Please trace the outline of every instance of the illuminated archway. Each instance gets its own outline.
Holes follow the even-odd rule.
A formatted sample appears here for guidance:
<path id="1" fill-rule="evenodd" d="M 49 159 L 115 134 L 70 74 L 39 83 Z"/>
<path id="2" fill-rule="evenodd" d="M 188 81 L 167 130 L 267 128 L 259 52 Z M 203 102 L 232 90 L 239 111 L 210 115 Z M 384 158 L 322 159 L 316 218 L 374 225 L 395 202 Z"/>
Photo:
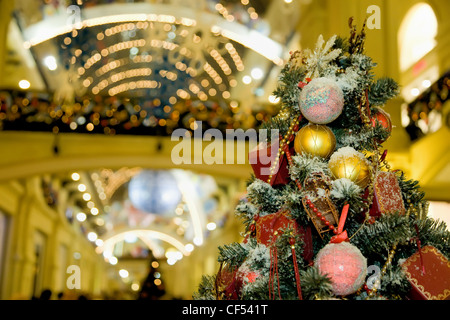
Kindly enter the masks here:
<path id="1" fill-rule="evenodd" d="M 399 58 L 400 71 L 405 71 L 432 50 L 436 46 L 436 42 L 435 38 L 438 30 L 438 23 L 434 11 L 429 4 L 423 2 L 415 5 L 409 10 L 402 22 L 398 34 Z"/>
<path id="2" fill-rule="evenodd" d="M 186 249 L 186 244 L 185 244 L 175 237 L 163 232 L 154 230 L 146 229 L 130 229 L 105 238 L 102 245 L 97 247 L 96 252 L 100 254 L 104 254 L 105 258 L 108 258 L 108 254 L 112 254 L 114 247 L 117 243 L 126 239 L 126 237 L 132 235 L 140 239 L 147 245 L 150 250 L 152 250 L 155 256 L 161 256 L 164 252 L 155 242 L 154 240 L 157 239 L 164 241 L 173 246 L 185 256 L 189 255 L 190 251 Z"/>

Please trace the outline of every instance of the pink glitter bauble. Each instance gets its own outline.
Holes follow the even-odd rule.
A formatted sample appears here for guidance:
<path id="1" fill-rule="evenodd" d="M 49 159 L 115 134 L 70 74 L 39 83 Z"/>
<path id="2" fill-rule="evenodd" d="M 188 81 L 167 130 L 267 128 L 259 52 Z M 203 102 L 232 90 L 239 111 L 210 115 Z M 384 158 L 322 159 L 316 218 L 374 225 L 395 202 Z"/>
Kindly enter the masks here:
<path id="1" fill-rule="evenodd" d="M 324 77 L 314 79 L 303 88 L 301 92 L 299 108 L 304 117 L 311 122 L 317 124 L 327 124 L 337 119 L 342 112 L 344 104 L 344 99 L 342 91 L 335 81 Z"/>
<path id="2" fill-rule="evenodd" d="M 336 295 L 343 296 L 351 294 L 357 291 L 364 283 L 367 271 L 367 261 L 358 248 L 347 242 L 343 242 L 335 244 L 333 243 L 328 244 L 320 250 L 315 259 L 315 266 L 317 266 L 321 275 L 327 275 L 331 280 L 334 294 Z"/>

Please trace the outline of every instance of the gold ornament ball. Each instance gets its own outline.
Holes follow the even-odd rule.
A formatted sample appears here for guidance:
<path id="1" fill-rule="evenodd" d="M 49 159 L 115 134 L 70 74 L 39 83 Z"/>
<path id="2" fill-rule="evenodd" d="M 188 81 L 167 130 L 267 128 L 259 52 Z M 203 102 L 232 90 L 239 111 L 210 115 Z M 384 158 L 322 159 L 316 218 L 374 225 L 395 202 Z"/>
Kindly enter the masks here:
<path id="1" fill-rule="evenodd" d="M 330 158 L 328 165 L 334 179 L 346 178 L 352 181 L 356 184 L 363 189 L 368 185 L 369 180 L 370 176 L 369 163 L 365 158 L 363 154 L 350 147 L 343 147 L 334 153 Z"/>
<path id="2" fill-rule="evenodd" d="M 297 154 L 307 153 L 315 156 L 319 156 L 323 158 L 327 158 L 331 155 L 334 150 L 336 146 L 336 139 L 334 133 L 326 125 L 322 125 L 314 124 L 310 123 L 299 130 L 295 138 L 294 144 L 294 148 Z"/>

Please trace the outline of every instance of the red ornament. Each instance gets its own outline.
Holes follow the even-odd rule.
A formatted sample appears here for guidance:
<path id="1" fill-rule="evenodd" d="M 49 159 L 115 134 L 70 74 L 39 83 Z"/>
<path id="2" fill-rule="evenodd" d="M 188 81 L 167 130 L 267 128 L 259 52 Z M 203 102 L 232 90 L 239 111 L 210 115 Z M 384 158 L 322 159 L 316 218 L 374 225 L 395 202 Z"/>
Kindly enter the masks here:
<path id="1" fill-rule="evenodd" d="M 344 241 L 339 243 L 330 243 L 320 250 L 315 259 L 315 266 L 317 266 L 321 274 L 328 276 L 332 282 L 333 294 L 343 296 L 351 294 L 357 291 L 364 283 L 367 271 L 367 260 L 356 246 Z"/>
<path id="2" fill-rule="evenodd" d="M 218 300 L 235 300 L 239 299 L 238 290 L 239 283 L 237 279 L 237 269 L 231 270 L 229 268 L 225 268 L 221 265 L 219 270 L 216 276 L 216 284 L 217 290 L 216 294 Z"/>
<path id="3" fill-rule="evenodd" d="M 270 145 L 263 143 L 259 143 L 254 149 L 250 151 L 248 157 L 256 178 L 261 180 L 267 182 L 271 174 L 271 170 L 277 156 L 279 149 L 279 144 L 277 143 Z M 281 155 L 276 165 L 273 169 L 272 178 L 269 183 L 273 186 L 276 185 L 280 185 L 287 184 L 290 179 L 288 165 L 288 161 L 285 155 Z M 291 151 L 293 153 L 293 146 Z"/>
<path id="4" fill-rule="evenodd" d="M 383 214 L 389 214 L 397 212 L 405 214 L 406 210 L 404 204 L 400 187 L 397 178 L 394 173 L 390 172 L 379 171 L 376 176 L 374 184 L 374 194 L 373 203 L 371 207 L 369 212 L 370 216 L 377 217 L 381 216 Z"/>
<path id="5" fill-rule="evenodd" d="M 392 130 L 392 123 L 389 114 L 387 114 L 384 110 L 380 108 L 376 108 L 374 112 L 372 114 L 370 118 L 371 124 L 374 129 L 378 124 L 380 125 L 385 129 L 388 134 L 388 136 L 391 134 Z M 378 141 L 381 143 L 385 141 L 386 140 Z"/>
<path id="6" fill-rule="evenodd" d="M 425 246 L 403 262 L 401 266 L 406 276 L 412 287 L 409 297 L 414 300 L 450 300 L 450 262 L 439 250 L 432 246 Z"/>
<path id="7" fill-rule="evenodd" d="M 296 221 L 288 216 L 286 212 L 279 211 L 279 212 L 259 217 L 256 223 L 256 236 L 257 242 L 268 246 L 273 243 L 282 231 L 282 229 L 291 228 L 295 234 L 301 235 L 304 245 L 302 256 L 307 262 L 312 261 L 313 253 L 312 235 L 310 227 L 304 228 L 298 225 Z"/>

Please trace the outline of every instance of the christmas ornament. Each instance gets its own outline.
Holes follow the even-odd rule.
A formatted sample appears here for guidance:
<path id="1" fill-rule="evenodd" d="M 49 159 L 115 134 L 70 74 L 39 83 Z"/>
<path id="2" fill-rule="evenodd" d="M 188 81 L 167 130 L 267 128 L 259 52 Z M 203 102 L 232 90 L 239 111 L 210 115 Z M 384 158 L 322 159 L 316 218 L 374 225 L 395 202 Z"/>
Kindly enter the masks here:
<path id="1" fill-rule="evenodd" d="M 323 77 L 320 78 L 315 78 L 305 86 L 301 92 L 299 108 L 304 117 L 311 122 L 318 124 L 326 124 L 336 120 L 342 112 L 344 104 L 344 100 L 342 91 L 334 80 Z"/>
<path id="2" fill-rule="evenodd" d="M 299 228 L 297 222 L 289 216 L 287 211 L 282 210 L 272 214 L 256 218 L 256 238 L 258 243 L 262 243 L 270 248 L 269 291 L 269 298 L 275 299 L 275 281 L 277 284 L 278 298 L 281 299 L 280 286 L 278 268 L 278 256 L 277 247 L 275 243 L 278 237 L 284 232 L 290 229 L 291 235 L 289 242 L 291 249 L 298 298 L 302 301 L 302 297 L 300 281 L 300 274 L 298 268 L 295 246 L 294 235 L 300 235 L 304 243 L 302 257 L 307 261 L 311 260 L 313 255 L 312 240 L 310 229 L 306 228 Z"/>
<path id="3" fill-rule="evenodd" d="M 299 130 L 295 138 L 294 143 L 294 147 L 295 151 L 299 154 L 306 153 L 324 158 L 328 158 L 335 149 L 336 145 L 336 139 L 334 134 L 331 129 L 324 125 L 319 125 L 310 123 Z"/>
<path id="4" fill-rule="evenodd" d="M 290 55 L 289 63 L 291 70 L 294 69 L 302 67 L 303 63 L 303 61 L 302 52 L 299 50 L 295 50 L 297 51 L 290 52 L 289 51 Z"/>
<path id="5" fill-rule="evenodd" d="M 390 172 L 379 171 L 376 175 L 374 185 L 374 194 L 373 203 L 370 209 L 369 214 L 374 217 L 378 217 L 384 214 L 388 214 L 398 212 L 402 214 L 406 212 L 403 200 L 402 194 L 397 178 L 394 173 Z"/>
<path id="6" fill-rule="evenodd" d="M 328 163 L 329 168 L 333 177 L 333 178 L 337 179 L 341 178 L 345 178 L 349 179 L 359 186 L 364 189 L 367 185 L 369 181 L 370 177 L 370 168 L 369 163 L 363 154 L 350 147 L 342 147 L 332 154 Z"/>
<path id="7" fill-rule="evenodd" d="M 315 261 L 315 266 L 317 266 L 321 274 L 328 276 L 332 282 L 333 292 L 336 295 L 344 296 L 356 292 L 364 283 L 367 271 L 367 261 L 358 248 L 348 242 L 342 242 L 340 243 L 330 243 L 321 249 L 317 255 Z"/>
<path id="8" fill-rule="evenodd" d="M 401 266 L 406 276 L 412 287 L 409 295 L 412 300 L 450 300 L 450 262 L 439 250 L 432 246 L 429 245 L 425 246 L 403 262 Z M 423 262 L 424 268 L 420 267 Z"/>
<path id="9" fill-rule="evenodd" d="M 239 283 L 237 279 L 237 269 L 232 270 L 232 269 L 228 267 L 224 267 L 223 263 L 221 263 L 219 269 L 217 273 L 215 282 L 216 296 L 216 300 L 237 300 L 239 297 L 238 293 L 238 289 Z"/>
<path id="10" fill-rule="evenodd" d="M 288 184 L 289 180 L 288 162 L 285 156 L 279 153 L 279 147 L 278 143 L 271 144 L 267 144 L 262 142 L 249 152 L 249 162 L 251 165 L 256 178 L 264 181 L 268 181 L 272 185 Z"/>
<path id="11" fill-rule="evenodd" d="M 323 233 L 330 231 L 336 232 L 335 227 L 338 221 L 338 214 L 334 205 L 329 196 L 330 192 L 330 182 L 328 178 L 320 172 L 305 179 L 304 186 L 304 190 L 308 193 L 302 200 L 303 205 L 313 224 L 321 237 Z"/>
<path id="12" fill-rule="evenodd" d="M 178 187 L 178 183 L 176 178 L 170 171 L 158 170 L 143 170 L 133 177 L 131 179 L 128 186 L 128 192 L 130 200 L 133 206 L 142 211 L 149 213 L 161 215 L 168 215 L 172 214 L 182 198 L 181 192 Z"/>
<path id="13" fill-rule="evenodd" d="M 298 123 L 300 122 L 301 116 L 296 116 L 291 123 L 287 132 L 283 138 L 280 134 L 279 140 L 272 140 L 272 144 L 269 144 L 262 142 L 256 146 L 253 150 L 249 152 L 249 160 L 256 177 L 261 180 L 266 181 L 273 186 L 287 184 L 289 180 L 288 162 L 285 153 L 290 148 L 289 145 L 294 139 L 294 135 L 299 129 Z M 291 147 L 291 148 L 293 152 L 293 147 Z"/>
<path id="14" fill-rule="evenodd" d="M 304 243 L 302 257 L 308 262 L 312 260 L 313 254 L 312 241 L 312 237 L 310 228 L 305 228 L 298 226 L 296 220 L 289 216 L 286 211 L 281 211 L 260 217 L 255 217 L 255 224 L 256 238 L 257 242 L 268 246 L 272 243 L 274 243 L 283 230 L 290 228 L 296 235 L 300 235 Z"/>
<path id="15" fill-rule="evenodd" d="M 375 110 L 372 114 L 370 118 L 371 125 L 375 128 L 377 125 L 381 125 L 384 128 L 388 135 L 386 136 L 388 137 L 390 136 L 392 129 L 392 123 L 389 114 L 384 111 L 383 109 L 379 108 L 375 108 Z M 384 142 L 387 138 L 383 140 L 378 139 L 380 143 Z"/>

